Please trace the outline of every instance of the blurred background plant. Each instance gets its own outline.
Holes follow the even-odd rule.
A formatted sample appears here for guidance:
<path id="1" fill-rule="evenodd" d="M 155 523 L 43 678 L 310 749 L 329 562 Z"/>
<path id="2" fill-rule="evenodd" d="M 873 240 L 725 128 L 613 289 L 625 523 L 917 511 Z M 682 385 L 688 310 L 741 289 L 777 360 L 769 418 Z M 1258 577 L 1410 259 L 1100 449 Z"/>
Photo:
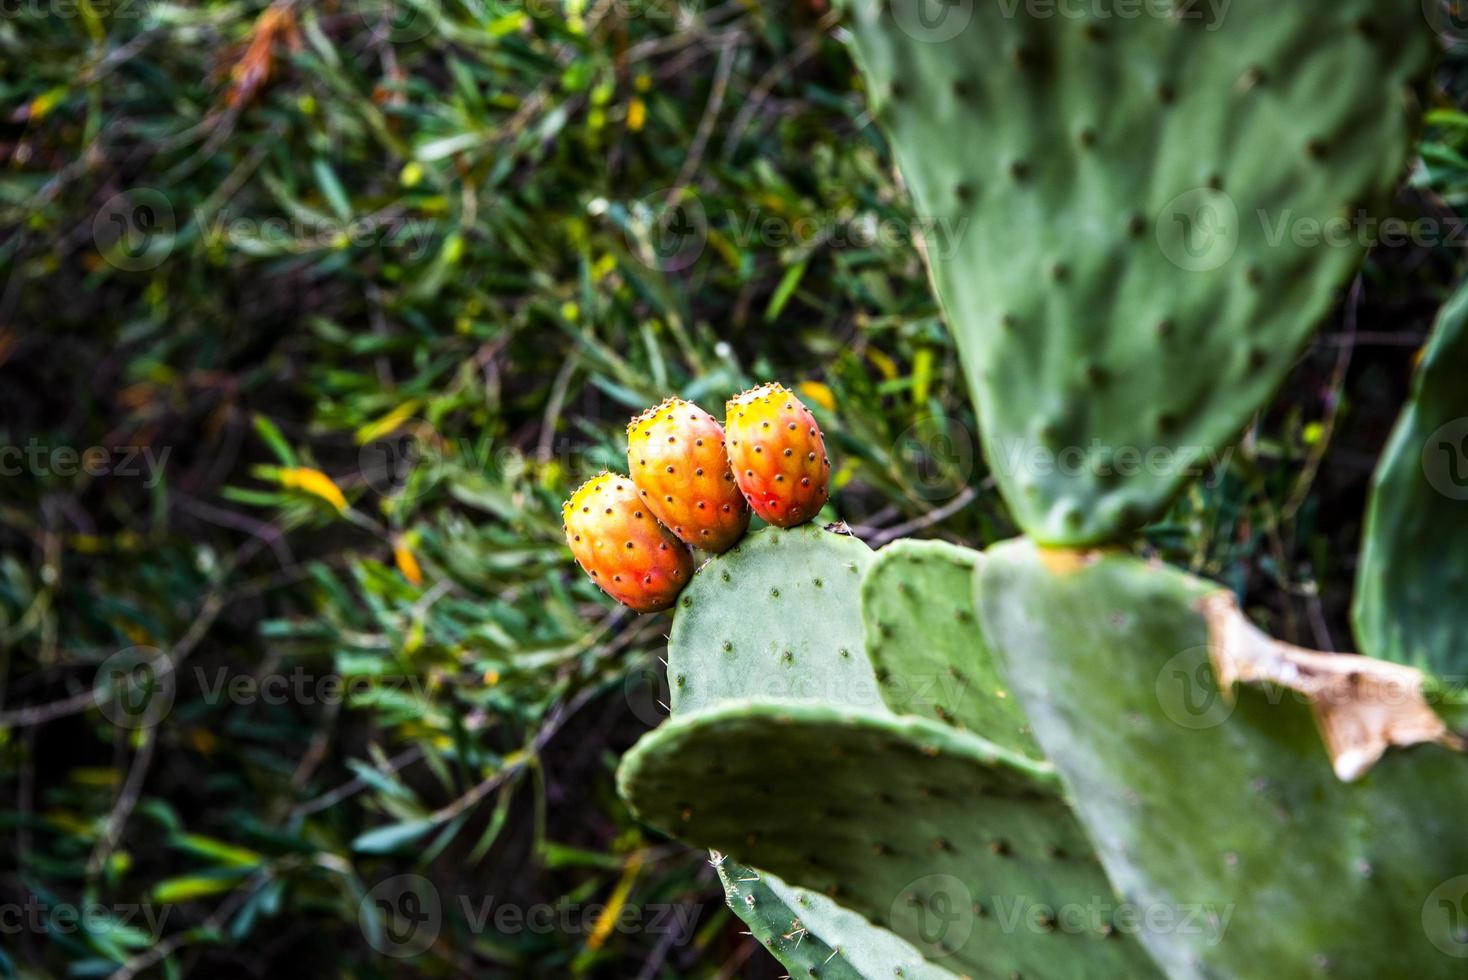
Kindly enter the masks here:
<path id="1" fill-rule="evenodd" d="M 909 533 L 983 546 L 1012 532 L 976 445 L 977 424 L 912 239 L 937 247 L 958 228 L 915 228 L 827 4 L 675 3 L 670 0 L 344 0 L 336 2 L 29 0 L 0 22 L 0 647 L 0 974 L 25 976 L 448 975 L 777 976 L 781 972 L 726 909 L 708 860 L 632 823 L 611 781 L 617 755 L 664 714 L 660 657 L 668 620 L 618 612 L 568 562 L 557 505 L 587 475 L 622 465 L 626 417 L 672 393 L 720 413 L 724 398 L 759 379 L 794 383 L 825 425 L 836 469 L 834 511 L 873 546 Z M 1420 160 L 1398 205 L 1437 234 L 1378 249 L 1277 400 L 1222 468 L 1189 492 L 1140 547 L 1233 585 L 1286 640 L 1349 650 L 1346 614 L 1366 485 L 1437 304 L 1464 264 L 1468 116 L 1459 111 L 1464 58 L 1450 50 Z"/>

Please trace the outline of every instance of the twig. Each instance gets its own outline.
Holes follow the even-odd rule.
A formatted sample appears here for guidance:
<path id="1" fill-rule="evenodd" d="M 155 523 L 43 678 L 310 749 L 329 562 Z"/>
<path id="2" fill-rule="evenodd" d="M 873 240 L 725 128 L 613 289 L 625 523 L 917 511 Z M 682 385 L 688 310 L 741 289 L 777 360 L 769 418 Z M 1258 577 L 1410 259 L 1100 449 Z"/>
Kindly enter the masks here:
<path id="1" fill-rule="evenodd" d="M 953 500 L 943 506 L 914 519 L 873 534 L 867 543 L 875 548 L 895 539 L 939 523 L 966 507 L 977 498 L 978 492 L 972 487 L 966 487 Z"/>
<path id="2" fill-rule="evenodd" d="M 690 182 L 701 163 L 718 116 L 725 100 L 740 37 L 736 36 L 725 41 L 720 48 L 720 54 L 708 102 L 687 156 L 677 178 L 665 198 L 665 207 L 673 207 L 677 203 L 684 187 Z"/>

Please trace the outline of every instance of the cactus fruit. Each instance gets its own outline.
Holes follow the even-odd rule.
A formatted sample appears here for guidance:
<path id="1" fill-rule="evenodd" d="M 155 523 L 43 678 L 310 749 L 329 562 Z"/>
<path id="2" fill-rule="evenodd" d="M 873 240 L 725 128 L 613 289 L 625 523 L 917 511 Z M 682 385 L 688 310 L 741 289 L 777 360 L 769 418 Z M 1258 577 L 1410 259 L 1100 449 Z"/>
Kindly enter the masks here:
<path id="1" fill-rule="evenodd" d="M 646 510 L 629 478 L 605 472 L 585 482 L 562 507 L 565 537 L 578 563 L 606 594 L 641 614 L 669 608 L 693 576 L 692 558 L 685 546 Z"/>
<path id="2" fill-rule="evenodd" d="M 1375 476 L 1369 504 L 1353 612 L 1356 637 L 1361 650 L 1371 656 L 1406 663 L 1455 679 L 1468 675 L 1468 612 L 1463 596 L 1468 592 L 1468 415 L 1468 291 L 1466 285 L 1446 304 L 1423 355 L 1411 394 Z"/>
<path id="3" fill-rule="evenodd" d="M 780 384 L 764 384 L 738 395 L 727 403 L 725 426 L 729 459 L 737 484 L 756 514 L 772 525 L 789 528 L 812 520 L 824 505 L 829 493 L 830 466 L 821 433 L 810 410 L 790 391 Z"/>
<path id="4" fill-rule="evenodd" d="M 808 526 L 789 531 L 768 527 L 747 536 L 738 546 L 704 564 L 680 599 L 669 642 L 668 662 L 672 709 L 676 715 L 698 710 L 728 698 L 803 698 L 876 707 L 882 703 L 870 668 L 863 654 L 859 583 L 873 552 L 857 538 Z"/>
<path id="5" fill-rule="evenodd" d="M 919 714 L 963 727 L 1008 749 L 1035 759 L 1044 758 L 1028 731 L 1028 721 L 1007 688 L 977 629 L 973 579 L 983 556 L 979 552 L 938 541 L 899 540 L 878 551 L 862 582 L 862 611 L 867 649 L 886 705 L 897 714 Z"/>
<path id="6" fill-rule="evenodd" d="M 1091 4 L 1067 17 L 1030 5 L 912 0 L 844 0 L 846 23 L 876 118 L 885 127 L 916 207 L 933 282 L 966 367 L 992 471 L 1019 525 L 1042 544 L 1080 546 L 1112 540 L 1159 515 L 1189 478 L 1211 463 L 1273 392 L 1366 249 L 1354 222 L 1372 222 L 1406 164 L 1416 108 L 1414 88 L 1427 77 L 1435 40 L 1416 0 L 1235 0 L 1228 4 L 1171 3 L 1129 19 Z"/>
<path id="7" fill-rule="evenodd" d="M 1169 917 L 1173 928 L 1143 932 L 1141 939 L 1170 978 L 1258 977 L 1261 963 L 1278 976 L 1383 977 L 1461 977 L 1468 946 L 1440 905 L 1462 898 L 1468 873 L 1468 838 L 1460 830 L 1468 796 L 1468 759 L 1435 744 L 1388 752 L 1360 782 L 1344 783 L 1331 770 L 1313 714 L 1331 731 L 1330 712 L 1360 710 L 1350 722 L 1390 729 L 1403 708 L 1403 688 L 1352 705 L 1350 695 L 1374 668 L 1408 669 L 1355 656 L 1312 655 L 1351 672 L 1336 696 L 1308 705 L 1284 688 L 1219 687 L 1211 663 L 1234 664 L 1250 629 L 1235 609 L 1230 630 L 1220 630 L 1206 613 L 1221 587 L 1121 555 L 1055 553 L 1021 540 L 990 548 L 976 578 L 981 625 L 1048 757 L 1053 760 L 1113 882 L 1127 901 Z"/>
<path id="8" fill-rule="evenodd" d="M 642 819 L 699 845 L 715 847 L 828 897 L 909 942 L 939 967 L 970 977 L 1151 977 L 1156 973 L 1124 922 L 1114 922 L 1110 888 L 1081 829 L 1058 792 L 1053 771 L 968 732 L 927 719 L 807 702 L 730 702 L 670 721 L 642 739 L 624 759 L 618 776 L 621 792 Z"/>
<path id="9" fill-rule="evenodd" d="M 717 420 L 695 404 L 672 397 L 630 421 L 628 428 L 628 468 L 647 508 L 686 544 L 712 554 L 722 552 L 735 544 L 746 531 L 749 521 L 749 508 L 731 473 L 724 443 L 724 432 Z"/>

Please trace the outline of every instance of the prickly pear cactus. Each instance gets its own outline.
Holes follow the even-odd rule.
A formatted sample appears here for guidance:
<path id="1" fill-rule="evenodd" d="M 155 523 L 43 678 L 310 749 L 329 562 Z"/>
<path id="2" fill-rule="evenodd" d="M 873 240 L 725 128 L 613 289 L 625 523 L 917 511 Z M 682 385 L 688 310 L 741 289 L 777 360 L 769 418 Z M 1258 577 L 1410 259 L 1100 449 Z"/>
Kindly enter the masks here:
<path id="1" fill-rule="evenodd" d="M 821 894 L 791 887 L 769 872 L 757 871 L 716 854 L 715 859 L 729 906 L 750 926 L 750 933 L 788 968 L 792 977 L 818 977 L 822 979 L 900 976 L 925 980 L 956 980 L 955 976 L 923 960 L 915 950 L 888 931 L 875 926 Z"/>
<path id="2" fill-rule="evenodd" d="M 861 592 L 866 648 L 887 706 L 897 714 L 921 715 L 964 727 L 1006 748 L 1036 759 L 1044 758 L 1028 731 L 1028 721 L 1011 695 L 977 629 L 974 596 L 974 572 L 983 558 L 980 552 L 937 541 L 900 540 L 879 551 L 863 579 Z"/>
<path id="3" fill-rule="evenodd" d="M 731 703 L 672 720 L 646 737 L 625 757 L 619 775 L 620 790 L 641 818 L 691 842 L 728 851 L 801 886 L 820 892 L 878 926 L 889 929 L 941 967 L 969 976 L 1146 977 L 1155 973 L 1141 947 L 1112 918 L 1111 890 L 1049 768 L 967 732 L 938 722 L 851 707 L 792 701 Z"/>
<path id="4" fill-rule="evenodd" d="M 1460 678 L 1468 673 L 1468 531 L 1468 339 L 1468 290 L 1465 286 L 1445 306 L 1420 363 L 1411 398 L 1400 419 L 1375 476 L 1369 507 L 1353 612 L 1357 642 L 1366 654 L 1418 666 L 1444 676 Z"/>
<path id="5" fill-rule="evenodd" d="M 767 528 L 750 535 L 729 551 L 703 565 L 679 599 L 670 638 L 668 666 L 673 713 L 686 714 L 729 698 L 801 698 L 874 706 L 882 704 L 872 672 L 863 655 L 859 583 L 873 551 L 856 538 L 807 525 L 794 529 Z"/>
<path id="6" fill-rule="evenodd" d="M 1135 910 L 1160 924 L 1139 936 L 1169 978 L 1255 977 L 1262 970 L 1281 977 L 1462 977 L 1468 943 L 1451 905 L 1468 893 L 1468 838 L 1460 831 L 1468 793 L 1468 758 L 1435 744 L 1392 750 L 1364 773 L 1361 738 L 1435 724 L 1431 712 L 1413 714 L 1403 679 L 1415 671 L 1367 658 L 1276 650 L 1236 614 L 1216 620 L 1209 613 L 1232 599 L 1210 583 L 1119 555 L 1046 552 L 1025 540 L 990 548 L 976 580 L 981 624 L 1048 756 L 1053 760 L 1114 884 Z M 1231 678 L 1260 671 L 1284 683 L 1332 677 L 1338 682 L 1307 706 L 1294 689 L 1218 686 L 1220 668 Z M 1342 782 L 1322 744 L 1322 732 L 1340 767 L 1359 781 Z M 1390 688 L 1370 687 L 1372 676 L 1397 675 Z M 1452 741 L 1440 730 L 1422 740 Z"/>
<path id="7" fill-rule="evenodd" d="M 702 566 L 679 601 L 669 642 L 668 669 L 673 713 L 681 717 L 726 701 L 756 698 L 800 698 L 881 708 L 874 675 L 863 653 L 859 582 L 872 560 L 871 549 L 854 537 L 807 525 L 791 530 L 768 527 Z M 924 962 L 921 954 L 893 934 L 873 926 L 825 896 L 789 885 L 770 872 L 739 866 L 719 856 L 720 872 L 730 907 L 749 925 L 751 933 L 797 977 L 887 976 L 895 966 L 914 980 L 951 980 L 947 972 Z"/>
<path id="8" fill-rule="evenodd" d="M 1235 0 L 1228 4 L 1144 5 L 1140 16 L 1118 16 L 1105 5 L 1078 5 L 1070 13 L 1023 4 L 926 0 L 845 0 L 846 20 L 874 113 L 888 133 L 920 218 L 931 273 L 976 398 L 988 461 L 1020 526 L 1043 544 L 1082 545 L 1107 541 L 1154 517 L 1268 399 L 1365 250 L 1350 222 L 1375 213 L 1405 167 L 1416 107 L 1413 92 L 1431 63 L 1432 36 L 1417 0 Z M 1299 232 L 1323 227 L 1341 233 L 1325 244 Z"/>

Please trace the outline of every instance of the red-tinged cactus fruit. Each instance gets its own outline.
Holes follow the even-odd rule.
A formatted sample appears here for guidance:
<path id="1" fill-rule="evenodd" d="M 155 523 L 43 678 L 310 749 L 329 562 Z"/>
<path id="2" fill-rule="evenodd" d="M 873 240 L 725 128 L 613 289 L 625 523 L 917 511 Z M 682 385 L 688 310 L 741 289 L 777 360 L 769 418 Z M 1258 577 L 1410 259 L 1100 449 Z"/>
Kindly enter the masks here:
<path id="1" fill-rule="evenodd" d="M 669 608 L 693 575 L 693 561 L 688 549 L 647 510 L 630 478 L 605 472 L 584 483 L 562 507 L 567 542 L 580 566 L 608 595 L 641 614 Z"/>
<path id="2" fill-rule="evenodd" d="M 789 528 L 811 520 L 827 501 L 830 470 L 823 437 L 810 410 L 786 387 L 772 382 L 752 389 L 727 402 L 725 426 L 727 449 L 736 482 L 756 514 L 771 524 Z"/>
<path id="3" fill-rule="evenodd" d="M 721 553 L 736 544 L 748 528 L 750 512 L 730 469 L 723 429 L 715 418 L 696 405 L 672 397 L 632 420 L 628 427 L 628 465 L 643 502 L 659 520 L 683 541 L 706 552 Z"/>

